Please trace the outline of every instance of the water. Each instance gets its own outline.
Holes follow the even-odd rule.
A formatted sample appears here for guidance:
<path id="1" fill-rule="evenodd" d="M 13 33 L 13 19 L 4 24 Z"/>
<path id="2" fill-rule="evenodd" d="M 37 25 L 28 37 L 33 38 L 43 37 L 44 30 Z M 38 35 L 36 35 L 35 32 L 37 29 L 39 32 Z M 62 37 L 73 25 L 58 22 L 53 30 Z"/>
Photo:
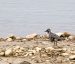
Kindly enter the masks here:
<path id="1" fill-rule="evenodd" d="M 9 34 L 24 35 L 32 33 L 35 33 L 33 32 L 40 34 L 44 33 L 44 32 L 47 28 L 51 28 L 53 32 L 59 32 L 68 31 L 74 33 L 75 33 L 75 0 L 0 0 L 0 36 L 4 36 Z"/>

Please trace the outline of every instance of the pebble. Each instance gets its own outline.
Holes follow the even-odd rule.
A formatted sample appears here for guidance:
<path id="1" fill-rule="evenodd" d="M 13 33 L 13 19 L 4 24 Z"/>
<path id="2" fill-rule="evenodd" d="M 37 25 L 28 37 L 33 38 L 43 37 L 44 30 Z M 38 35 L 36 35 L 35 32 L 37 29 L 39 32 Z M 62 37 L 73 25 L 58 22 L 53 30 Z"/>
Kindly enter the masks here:
<path id="1" fill-rule="evenodd" d="M 30 40 L 33 39 L 38 35 L 35 33 L 29 35 L 28 36 L 27 34 L 26 39 Z"/>
<path id="2" fill-rule="evenodd" d="M 65 56 L 69 56 L 69 54 L 67 53 L 62 53 L 61 55 L 65 57 Z"/>
<path id="3" fill-rule="evenodd" d="M 35 48 L 36 52 L 38 52 L 42 49 L 39 47 L 37 47 Z"/>
<path id="4" fill-rule="evenodd" d="M 11 38 L 7 38 L 8 43 L 9 42 L 12 42 L 14 40 Z"/>
<path id="5" fill-rule="evenodd" d="M 27 61 L 24 61 L 19 64 L 31 64 L 31 63 Z"/>
<path id="6" fill-rule="evenodd" d="M 4 52 L 0 52 L 0 56 L 4 56 L 5 53 Z"/>
<path id="7" fill-rule="evenodd" d="M 46 49 L 46 52 L 54 50 L 54 48 L 52 47 L 48 47 L 44 49 Z"/>
<path id="8" fill-rule="evenodd" d="M 13 54 L 13 50 L 11 49 L 7 49 L 5 52 L 5 56 L 11 56 Z"/>
<path id="9" fill-rule="evenodd" d="M 0 56 L 4 56 L 5 54 L 4 50 L 0 49 Z"/>
<path id="10" fill-rule="evenodd" d="M 68 39 L 71 40 L 75 40 L 75 36 L 69 36 Z"/>
<path id="11" fill-rule="evenodd" d="M 57 33 L 55 33 L 59 36 L 63 35 L 63 33 L 61 32 Z"/>
<path id="12" fill-rule="evenodd" d="M 75 55 L 72 55 L 68 58 L 71 60 L 75 60 Z"/>

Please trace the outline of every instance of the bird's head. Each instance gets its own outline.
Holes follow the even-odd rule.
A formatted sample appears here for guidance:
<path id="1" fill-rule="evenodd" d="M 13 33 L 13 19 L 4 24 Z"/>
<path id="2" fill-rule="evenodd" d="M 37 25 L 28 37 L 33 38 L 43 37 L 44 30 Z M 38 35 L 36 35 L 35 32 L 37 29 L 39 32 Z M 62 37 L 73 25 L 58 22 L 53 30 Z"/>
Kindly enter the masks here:
<path id="1" fill-rule="evenodd" d="M 51 32 L 51 29 L 47 29 L 48 30 L 44 31 L 48 33 Z"/>

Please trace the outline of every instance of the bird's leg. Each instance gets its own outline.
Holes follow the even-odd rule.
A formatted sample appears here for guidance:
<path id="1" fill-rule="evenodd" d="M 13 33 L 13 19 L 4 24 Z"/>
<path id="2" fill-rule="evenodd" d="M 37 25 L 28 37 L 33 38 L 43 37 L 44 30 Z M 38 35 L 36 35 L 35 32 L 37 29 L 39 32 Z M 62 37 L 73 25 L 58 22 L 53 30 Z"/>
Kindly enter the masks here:
<path id="1" fill-rule="evenodd" d="M 55 42 L 56 47 L 57 46 L 57 42 Z"/>
<path id="2" fill-rule="evenodd" d="M 55 46 L 57 46 L 57 40 L 55 38 L 54 45 Z"/>
<path id="3" fill-rule="evenodd" d="M 54 47 L 55 45 L 55 40 L 54 42 Z"/>

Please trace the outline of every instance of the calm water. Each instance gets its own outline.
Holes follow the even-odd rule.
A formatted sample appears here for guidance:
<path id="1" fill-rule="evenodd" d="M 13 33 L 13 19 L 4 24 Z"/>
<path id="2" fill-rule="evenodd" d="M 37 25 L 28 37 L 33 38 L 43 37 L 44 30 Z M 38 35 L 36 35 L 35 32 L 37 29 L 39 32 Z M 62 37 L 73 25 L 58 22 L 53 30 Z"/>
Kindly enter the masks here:
<path id="1" fill-rule="evenodd" d="M 53 32 L 57 32 L 68 31 L 74 33 L 75 33 L 75 0 L 0 0 L 0 36 L 8 35 L 9 33 L 12 34 L 12 33 L 14 34 L 21 35 L 25 35 L 31 33 L 35 33 L 33 32 L 40 33 L 38 34 L 44 33 L 45 30 L 50 27 L 51 28 Z"/>

